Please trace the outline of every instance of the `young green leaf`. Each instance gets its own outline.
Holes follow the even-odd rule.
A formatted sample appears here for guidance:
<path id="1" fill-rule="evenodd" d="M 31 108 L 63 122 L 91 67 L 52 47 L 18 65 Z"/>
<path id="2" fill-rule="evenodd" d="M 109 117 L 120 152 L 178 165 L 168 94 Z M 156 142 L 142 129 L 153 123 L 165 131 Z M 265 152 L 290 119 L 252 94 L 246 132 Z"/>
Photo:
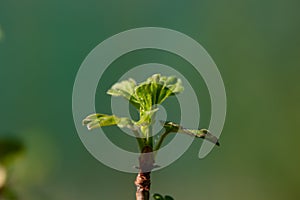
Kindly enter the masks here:
<path id="1" fill-rule="evenodd" d="M 220 146 L 220 144 L 217 137 L 210 133 L 209 130 L 205 129 L 196 130 L 190 129 L 185 129 L 183 128 L 181 132 L 183 133 L 190 134 L 196 137 L 205 139 L 217 145 L 218 146 Z"/>
<path id="2" fill-rule="evenodd" d="M 82 124 L 88 128 L 90 130 L 101 127 L 106 126 L 118 125 L 121 128 L 128 128 L 132 130 L 136 130 L 137 128 L 135 126 L 133 121 L 127 118 L 120 118 L 113 115 L 100 114 L 96 113 L 97 114 L 92 114 L 86 117 L 82 122 Z"/>
<path id="3" fill-rule="evenodd" d="M 135 95 L 136 81 L 132 79 L 127 79 L 129 80 L 122 81 L 113 85 L 112 88 L 107 91 L 107 94 L 109 94 L 113 96 L 119 96 L 123 97 L 129 101 L 131 103 L 137 108 L 139 109 L 140 106 L 138 101 Z"/>
<path id="4" fill-rule="evenodd" d="M 166 132 L 175 132 L 182 133 L 196 137 L 200 138 L 205 139 L 217 145 L 218 146 L 220 146 L 219 142 L 217 137 L 210 133 L 209 130 L 205 129 L 199 129 L 201 130 L 193 129 L 188 129 L 184 128 L 178 124 L 171 122 L 166 122 L 162 124 L 166 130 Z"/>
<path id="5" fill-rule="evenodd" d="M 146 81 L 142 83 L 135 89 L 136 93 L 136 97 L 138 98 L 143 109 L 147 110 L 151 109 L 153 105 L 160 104 L 170 96 L 173 95 L 177 94 L 183 91 L 184 88 L 183 88 L 181 80 L 175 77 L 171 76 L 170 77 L 162 76 L 159 74 L 154 74 L 153 76 L 149 77 Z"/>

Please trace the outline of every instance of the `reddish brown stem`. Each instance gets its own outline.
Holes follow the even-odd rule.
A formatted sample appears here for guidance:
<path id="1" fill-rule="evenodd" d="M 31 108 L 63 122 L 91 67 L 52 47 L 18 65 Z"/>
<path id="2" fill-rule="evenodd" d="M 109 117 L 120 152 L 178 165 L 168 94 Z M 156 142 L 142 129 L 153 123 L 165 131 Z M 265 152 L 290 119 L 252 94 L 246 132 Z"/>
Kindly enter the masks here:
<path id="1" fill-rule="evenodd" d="M 154 160 L 153 151 L 151 147 L 147 146 L 142 149 L 142 152 L 139 158 L 139 164 L 140 164 L 139 168 L 139 172 L 136 178 L 135 182 L 136 188 L 137 186 L 136 196 L 136 200 L 149 200 L 150 196 L 150 188 L 151 182 L 150 175 L 154 165 Z"/>
<path id="2" fill-rule="evenodd" d="M 150 187 L 151 183 L 150 178 L 150 173 L 152 172 L 148 172 L 144 173 L 140 172 L 139 173 L 136 178 L 135 184 L 137 188 L 136 193 L 136 200 L 149 200 L 150 196 Z"/>

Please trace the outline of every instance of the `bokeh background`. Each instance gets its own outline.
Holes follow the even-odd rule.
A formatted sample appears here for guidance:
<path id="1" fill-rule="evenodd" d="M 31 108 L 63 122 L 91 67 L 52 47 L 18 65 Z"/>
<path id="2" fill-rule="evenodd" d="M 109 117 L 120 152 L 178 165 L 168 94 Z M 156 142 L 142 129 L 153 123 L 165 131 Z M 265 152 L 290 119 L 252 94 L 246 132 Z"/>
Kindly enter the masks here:
<path id="1" fill-rule="evenodd" d="M 58 0 L 46 1 L 30 0 L 22 1 L 0 1 L 0 123 L 0 140 L 9 137 L 20 139 L 24 144 L 25 150 L 10 166 L 9 184 L 22 200 L 59 199 L 134 199 L 134 174 L 127 174 L 108 168 L 92 157 L 84 147 L 77 135 L 72 116 L 72 90 L 76 74 L 83 60 L 96 45 L 112 35 L 131 28 L 150 26 L 170 28 L 185 33 L 203 45 L 217 64 L 221 73 L 226 87 L 228 102 L 228 109 L 226 123 L 220 139 L 222 147 L 214 149 L 204 160 L 199 160 L 197 156 L 201 141 L 197 140 L 182 157 L 170 166 L 152 174 L 152 191 L 173 196 L 176 200 L 187 199 L 192 200 L 201 199 L 212 200 L 216 199 L 295 200 L 300 199 L 299 119 L 300 86 L 299 82 L 300 64 L 300 2 L 296 0 L 270 0 L 188 1 L 170 0 L 160 1 L 156 0 L 148 1 L 134 0 L 96 1 L 88 0 L 84 1 Z M 156 62 L 172 66 L 184 73 L 199 90 L 198 96 L 201 102 L 201 121 L 198 127 L 204 127 L 209 123 L 210 111 L 208 92 L 200 76 L 190 72 L 188 63 L 169 53 L 151 50 L 130 53 L 116 60 L 102 78 L 96 98 L 98 112 L 109 112 L 107 105 L 110 97 L 104 93 L 121 75 L 124 66 L 128 68 L 144 63 Z M 125 147 L 134 143 L 123 137 L 117 128 L 105 129 L 116 134 L 110 137 L 115 142 Z"/>

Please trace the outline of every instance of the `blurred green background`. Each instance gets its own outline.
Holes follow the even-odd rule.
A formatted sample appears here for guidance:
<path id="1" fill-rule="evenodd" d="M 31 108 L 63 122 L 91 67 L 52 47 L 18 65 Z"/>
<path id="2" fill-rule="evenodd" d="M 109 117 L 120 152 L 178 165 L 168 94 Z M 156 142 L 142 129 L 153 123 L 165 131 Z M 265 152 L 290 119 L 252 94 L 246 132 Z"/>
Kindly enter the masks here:
<path id="1" fill-rule="evenodd" d="M 128 174 L 116 171 L 105 166 L 92 157 L 83 146 L 76 132 L 72 116 L 72 90 L 76 74 L 83 60 L 92 49 L 103 40 L 115 34 L 128 29 L 147 26 L 165 27 L 185 33 L 202 44 L 212 57 L 218 66 L 225 83 L 228 101 L 228 109 L 226 123 L 220 139 L 222 147 L 214 149 L 204 160 L 199 160 L 197 156 L 201 142 L 197 140 L 182 157 L 170 166 L 152 174 L 152 191 L 173 196 L 176 200 L 187 199 L 192 200 L 201 199 L 212 200 L 216 199 L 295 200 L 300 199 L 300 194 L 299 120 L 300 86 L 299 82 L 300 64 L 300 17 L 299 10 L 300 2 L 296 0 L 273 0 L 185 1 L 173 0 L 157 1 L 125 0 L 111 1 L 83 1 L 59 0 L 45 1 L 31 0 L 23 1 L 0 1 L 0 98 L 1 117 L 0 138 L 11 137 L 18 137 L 24 142 L 25 152 L 16 160 L 11 168 L 10 184 L 22 200 L 59 199 L 134 199 L 134 184 L 135 174 Z M 157 62 L 173 66 L 184 72 L 189 65 L 174 55 L 163 52 L 147 50 L 141 52 L 133 52 L 115 61 L 100 84 L 97 95 L 110 99 L 104 93 L 121 74 L 119 70 L 124 66 L 135 66 L 142 63 Z M 210 114 L 208 93 L 201 78 L 192 73 L 187 75 L 194 85 L 199 84 L 199 95 L 201 102 L 202 127 L 209 122 Z M 96 95 L 98 112 L 110 112 L 99 96 Z M 118 134 L 111 139 L 118 141 Z"/>

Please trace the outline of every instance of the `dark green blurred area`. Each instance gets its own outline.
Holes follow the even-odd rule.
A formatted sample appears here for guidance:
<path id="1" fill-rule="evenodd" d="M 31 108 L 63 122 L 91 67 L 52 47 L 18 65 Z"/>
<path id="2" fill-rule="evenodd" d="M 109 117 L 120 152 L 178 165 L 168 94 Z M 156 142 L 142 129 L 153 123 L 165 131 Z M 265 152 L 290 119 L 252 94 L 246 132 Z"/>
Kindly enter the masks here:
<path id="1" fill-rule="evenodd" d="M 153 173 L 152 189 L 153 193 L 169 194 L 177 200 L 186 199 L 226 199 L 263 200 L 300 199 L 300 181 L 299 130 L 298 126 L 300 118 L 299 110 L 300 94 L 299 76 L 300 72 L 300 16 L 299 12 L 300 2 L 296 0 L 240 1 L 156 1 L 123 1 L 71 1 L 63 0 L 41 1 L 33 0 L 21 1 L 0 1 L 0 100 L 1 116 L 0 139 L 9 135 L 22 139 L 26 152 L 16 160 L 12 172 L 11 182 L 21 199 L 39 200 L 44 199 L 134 199 L 134 174 L 121 173 L 105 166 L 93 158 L 84 147 L 77 135 L 72 116 L 72 90 L 76 74 L 83 60 L 94 47 L 106 38 L 125 30 L 138 27 L 151 26 L 170 28 L 189 35 L 203 45 L 219 67 L 226 87 L 228 102 L 228 109 L 226 123 L 220 139 L 221 147 L 217 148 L 201 161 L 197 157 L 201 142 L 197 140 L 179 160 L 163 170 Z M 112 64 L 113 70 L 108 70 L 100 85 L 96 98 L 98 103 L 97 110 L 108 112 L 107 105 L 103 105 L 100 97 L 103 96 L 103 101 L 108 102 L 110 97 L 104 94 L 121 73 L 115 70 L 127 66 L 150 62 L 157 62 L 170 65 L 174 64 L 184 72 L 188 65 L 175 56 L 156 51 L 147 57 L 147 53 L 134 52 Z M 190 79 L 193 85 L 199 84 L 199 95 L 203 103 L 201 107 L 203 126 L 208 124 L 210 117 L 209 100 L 207 90 L 201 78 L 191 74 Z M 128 140 L 128 144 L 135 144 Z"/>

